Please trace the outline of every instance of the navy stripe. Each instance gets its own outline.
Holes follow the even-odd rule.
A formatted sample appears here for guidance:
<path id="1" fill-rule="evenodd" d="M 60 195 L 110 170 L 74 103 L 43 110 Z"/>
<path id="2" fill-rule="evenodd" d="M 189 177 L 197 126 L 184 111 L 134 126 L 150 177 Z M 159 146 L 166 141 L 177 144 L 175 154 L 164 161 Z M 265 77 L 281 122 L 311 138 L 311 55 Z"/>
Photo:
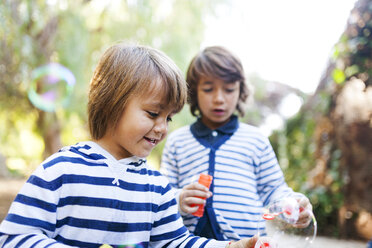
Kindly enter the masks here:
<path id="1" fill-rule="evenodd" d="M 246 230 L 250 230 L 255 231 L 257 230 L 257 227 L 248 227 L 242 226 L 244 227 L 240 226 L 230 226 L 234 229 Z"/>
<path id="2" fill-rule="evenodd" d="M 3 245 L 3 247 L 6 247 L 6 244 L 10 243 L 16 236 L 17 235 L 8 235 L 8 236 L 5 241 Z"/>
<path id="3" fill-rule="evenodd" d="M 242 160 L 231 157 L 220 155 L 218 155 L 218 158 L 223 158 L 224 159 L 236 161 L 240 162 L 244 164 L 247 164 L 247 161 L 246 160 Z"/>
<path id="4" fill-rule="evenodd" d="M 214 203 L 227 204 L 236 205 L 247 206 L 256 208 L 260 208 L 262 206 L 257 205 L 249 204 L 245 202 L 243 203 L 239 202 L 223 201 L 216 201 L 215 199 Z"/>
<path id="5" fill-rule="evenodd" d="M 281 180 L 282 178 L 280 173 L 278 176 L 279 171 L 277 170 L 275 171 L 274 171 L 270 173 L 263 176 L 257 178 L 258 181 L 265 181 L 263 180 L 269 177 L 273 177 L 271 176 L 276 175 L 276 177 L 272 178 L 270 178 L 270 183 L 271 183 L 277 180 Z M 263 185 L 262 184 L 262 183 L 260 184 L 256 184 L 259 186 Z M 266 184 L 267 184 L 267 182 L 263 183 Z"/>
<path id="6" fill-rule="evenodd" d="M 177 202 L 175 198 L 172 198 L 171 200 L 161 205 L 159 205 L 157 213 L 158 212 L 163 211 L 171 207 L 172 206 L 178 205 L 177 204 Z"/>
<path id="7" fill-rule="evenodd" d="M 15 199 L 14 201 L 17 202 L 27 205 L 28 205 L 43 209 L 44 210 L 50 212 L 56 212 L 56 205 L 51 203 L 46 202 L 35 198 L 26 196 L 22 194 L 18 194 Z"/>
<path id="8" fill-rule="evenodd" d="M 53 191 L 61 187 L 61 184 L 78 184 L 76 183 L 88 184 L 97 186 L 98 185 L 103 185 L 112 186 L 112 178 L 94 177 L 82 175 L 65 174 L 49 182 L 42 179 L 33 175 L 29 178 L 28 182 L 33 184 L 42 188 L 48 189 Z M 145 184 L 130 183 L 125 181 L 120 180 L 120 188 L 132 191 L 137 191 L 146 192 L 150 191 L 162 194 L 168 189 L 161 186 Z"/>
<path id="9" fill-rule="evenodd" d="M 36 247 L 39 243 L 43 241 L 42 239 L 38 240 L 29 248 L 33 248 Z"/>
<path id="10" fill-rule="evenodd" d="M 56 241 L 54 242 L 53 242 L 45 246 L 44 248 L 47 248 L 59 242 Z"/>
<path id="11" fill-rule="evenodd" d="M 229 220 L 239 222 L 243 222 L 240 224 L 249 223 L 258 223 L 262 221 L 258 220 L 243 220 L 240 218 L 225 217 L 226 220 Z M 261 219 L 261 216 L 258 217 Z M 256 230 L 256 227 L 255 228 Z"/>
<path id="12" fill-rule="evenodd" d="M 266 164 L 273 161 L 274 159 L 275 163 L 277 159 L 275 155 L 274 156 L 264 161 L 261 161 L 261 164 Z"/>
<path id="13" fill-rule="evenodd" d="M 241 177 L 255 181 L 256 179 L 257 178 L 248 175 L 247 170 L 247 169 L 240 168 L 235 166 L 231 166 L 231 167 L 236 168 L 243 172 L 246 172 L 246 174 L 225 170 L 216 170 L 216 172 L 220 172 L 222 175 L 225 174 L 229 174 L 241 176 Z M 225 180 L 231 180 L 231 178 L 227 177 L 218 177 L 218 179 Z M 228 166 L 228 164 L 224 164 L 218 163 L 218 165 L 223 165 Z M 252 173 L 253 175 L 253 172 Z"/>
<path id="14" fill-rule="evenodd" d="M 226 193 L 214 193 L 214 195 L 229 196 L 233 197 L 237 197 L 239 198 L 243 195 L 230 194 Z M 257 198 L 253 198 L 249 196 L 247 196 L 247 199 L 249 199 L 253 201 L 259 201 L 261 200 Z M 256 196 L 256 195 L 257 194 L 253 195 Z"/>
<path id="15" fill-rule="evenodd" d="M 158 176 L 162 176 L 163 175 L 159 172 L 155 170 L 150 170 L 145 168 L 139 169 L 141 170 L 136 169 L 132 169 L 128 168 L 126 171 L 128 172 L 135 173 L 142 175 Z"/>
<path id="16" fill-rule="evenodd" d="M 157 242 L 157 241 L 161 241 L 167 239 L 173 239 L 174 237 L 178 237 L 182 235 L 184 235 L 185 232 L 187 232 L 187 230 L 185 226 L 181 226 L 179 229 L 169 232 L 163 233 L 158 235 L 154 235 L 150 237 L 150 241 Z"/>
<path id="17" fill-rule="evenodd" d="M 220 208 L 215 207 L 217 208 L 214 209 L 221 211 L 229 212 L 234 213 L 245 214 L 256 215 L 260 215 L 263 213 L 259 212 L 250 212 L 244 211 L 232 210 L 228 210 Z"/>
<path id="18" fill-rule="evenodd" d="M 192 237 L 187 243 L 185 246 L 185 248 L 191 248 L 199 238 L 197 237 Z"/>
<path id="19" fill-rule="evenodd" d="M 56 227 L 59 228 L 66 225 L 75 227 L 80 228 L 88 229 L 101 230 L 116 232 L 138 232 L 139 230 L 144 231 L 151 231 L 151 223 L 143 222 L 144 223 L 139 222 L 135 223 L 117 222 L 97 220 L 83 219 L 71 217 L 67 217 L 61 220 L 57 220 Z"/>
<path id="20" fill-rule="evenodd" d="M 15 248 L 22 247 L 23 244 L 29 239 L 37 235 L 33 234 L 32 235 L 28 235 L 21 239 L 15 246 Z"/>
<path id="21" fill-rule="evenodd" d="M 243 139 L 237 139 L 237 138 L 233 136 L 230 140 L 228 144 L 225 145 L 228 147 L 233 147 L 237 148 L 242 149 L 242 148 L 247 150 L 253 153 L 257 153 L 257 151 L 255 151 L 251 148 L 257 149 L 260 152 L 264 151 L 265 149 L 258 146 L 257 145 L 257 144 L 252 141 L 247 140 Z M 238 145 L 239 142 L 242 145 Z M 256 141 L 258 141 L 259 140 L 255 140 L 256 143 Z"/>
<path id="22" fill-rule="evenodd" d="M 88 248 L 97 248 L 101 246 L 102 244 L 93 243 L 80 241 L 79 240 L 75 240 L 67 239 L 63 237 L 60 235 L 59 235 L 54 239 L 64 244 L 72 246 Z M 51 244 L 47 245 L 49 246 L 53 245 Z"/>
<path id="23" fill-rule="evenodd" d="M 103 163 L 93 163 L 86 160 L 82 158 L 78 157 L 74 157 L 60 156 L 61 157 L 57 157 L 43 164 L 44 169 L 57 165 L 60 163 L 70 163 L 82 165 L 93 166 L 103 166 L 107 167 L 107 164 Z"/>
<path id="24" fill-rule="evenodd" d="M 73 153 L 77 154 L 83 157 L 88 159 L 97 160 L 106 159 L 103 155 L 95 153 L 88 154 L 78 151 L 81 149 L 90 150 L 91 148 L 90 146 L 86 145 L 82 146 L 74 146 L 70 147 L 69 151 Z"/>
<path id="25" fill-rule="evenodd" d="M 153 227 L 156 227 L 167 224 L 171 222 L 173 222 L 180 218 L 179 214 L 177 214 L 179 213 L 175 214 L 165 217 L 158 221 L 156 221 L 153 223 Z"/>
<path id="26" fill-rule="evenodd" d="M 156 209 L 156 205 L 152 203 L 142 203 L 132 202 L 120 201 L 115 199 L 99 198 L 79 196 L 72 196 L 70 197 L 60 198 L 58 205 L 58 207 L 62 207 L 70 205 L 90 206 L 95 207 L 102 207 L 120 210 L 131 211 L 151 211 Z"/>
<path id="27" fill-rule="evenodd" d="M 46 181 L 34 175 L 31 175 L 28 180 L 27 182 L 36 186 L 53 191 L 57 190 L 58 189 L 62 186 L 62 178 L 60 177 L 57 178 L 52 181 Z"/>
<path id="28" fill-rule="evenodd" d="M 190 163 L 186 164 L 181 167 L 179 171 L 180 171 L 179 175 L 181 178 L 189 173 L 191 173 L 189 172 L 194 170 L 192 169 L 195 169 L 204 165 L 207 165 L 209 161 L 207 160 L 205 161 L 204 162 L 200 164 L 196 164 L 192 167 L 191 167 L 186 170 L 185 167 L 190 165 Z"/>
<path id="29" fill-rule="evenodd" d="M 10 222 L 13 222 L 21 225 L 25 225 L 39 228 L 44 229 L 49 231 L 54 232 L 55 229 L 54 224 L 44 221 L 38 219 L 25 217 L 14 214 L 8 214 L 5 219 Z"/>
<path id="30" fill-rule="evenodd" d="M 234 189 L 247 191 L 251 193 L 256 193 L 258 192 L 254 190 L 250 190 L 247 188 L 236 187 L 230 186 L 225 186 L 217 185 L 219 186 L 215 186 L 215 188 L 219 188 Z M 251 186 L 255 187 L 255 185 L 249 184 L 247 182 L 247 185 L 251 185 Z"/>
<path id="31" fill-rule="evenodd" d="M 207 241 L 204 241 L 200 247 L 201 248 L 205 247 L 206 245 L 209 241 L 210 240 L 205 240 Z"/>

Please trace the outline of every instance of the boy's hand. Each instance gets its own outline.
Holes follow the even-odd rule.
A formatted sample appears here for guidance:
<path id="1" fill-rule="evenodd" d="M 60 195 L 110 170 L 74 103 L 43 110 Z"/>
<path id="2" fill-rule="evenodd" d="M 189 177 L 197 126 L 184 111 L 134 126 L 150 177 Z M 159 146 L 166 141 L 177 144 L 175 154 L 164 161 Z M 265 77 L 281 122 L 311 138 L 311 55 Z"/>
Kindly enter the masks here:
<path id="1" fill-rule="evenodd" d="M 179 196 L 179 200 L 180 208 L 183 212 L 190 214 L 196 212 L 199 206 L 195 204 L 205 204 L 206 200 L 205 199 L 210 197 L 212 196 L 212 192 L 210 192 L 208 188 L 199 183 L 195 182 L 184 187 L 181 192 Z"/>
<path id="2" fill-rule="evenodd" d="M 308 198 L 304 196 L 299 199 L 298 200 L 301 211 L 299 217 L 298 221 L 293 225 L 297 228 L 304 228 L 308 227 L 312 219 L 313 214 L 312 211 L 312 206 Z"/>
<path id="3" fill-rule="evenodd" d="M 232 243 L 226 246 L 226 248 L 254 248 L 256 243 L 258 239 L 258 238 L 256 235 L 251 238 L 248 238 L 242 239 L 236 242 L 232 242 Z"/>

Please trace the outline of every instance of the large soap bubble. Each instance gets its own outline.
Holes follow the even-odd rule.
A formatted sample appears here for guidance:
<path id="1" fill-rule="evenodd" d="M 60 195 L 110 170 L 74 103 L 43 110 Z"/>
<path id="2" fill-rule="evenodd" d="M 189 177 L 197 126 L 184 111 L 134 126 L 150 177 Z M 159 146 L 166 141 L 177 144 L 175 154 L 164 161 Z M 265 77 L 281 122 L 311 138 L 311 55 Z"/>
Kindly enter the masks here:
<path id="1" fill-rule="evenodd" d="M 58 107 L 66 107 L 69 102 L 75 83 L 75 78 L 71 71 L 65 67 L 59 64 L 55 63 L 52 63 L 39 67 L 32 71 L 31 80 L 30 86 L 28 92 L 28 96 L 32 104 L 36 107 L 42 110 L 47 112 L 51 112 L 55 111 Z"/>
<path id="2" fill-rule="evenodd" d="M 310 246 L 313 242 L 316 236 L 317 226 L 316 220 L 311 210 L 303 209 L 300 205 L 301 200 L 299 194 L 295 197 L 287 197 L 274 202 L 265 207 L 261 217 L 265 222 L 265 232 L 259 230 L 259 238 L 256 244 L 255 248 L 305 248 Z"/>

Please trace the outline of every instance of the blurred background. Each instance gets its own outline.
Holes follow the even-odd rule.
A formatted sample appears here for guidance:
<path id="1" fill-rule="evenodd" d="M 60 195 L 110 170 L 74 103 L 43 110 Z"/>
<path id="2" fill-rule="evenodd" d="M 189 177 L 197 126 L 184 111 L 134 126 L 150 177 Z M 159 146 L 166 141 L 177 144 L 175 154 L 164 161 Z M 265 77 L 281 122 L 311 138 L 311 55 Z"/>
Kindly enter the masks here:
<path id="1" fill-rule="evenodd" d="M 0 218 L 1 221 L 21 184 L 44 159 L 64 146 L 88 139 L 86 106 L 89 82 L 96 64 L 103 51 L 118 40 L 125 40 L 154 47 L 163 51 L 172 58 L 184 73 L 192 57 L 203 47 L 211 45 L 222 45 L 237 54 L 243 62 L 252 93 L 246 107 L 246 114 L 241 121 L 257 126 L 270 138 L 288 183 L 293 189 L 307 195 L 311 200 L 318 223 L 318 235 L 330 237 L 366 241 L 372 238 L 372 33 L 372 1 L 368 0 L 260 1 L 216 0 L 114 0 L 108 1 L 86 0 L 1 0 L 0 5 Z M 187 105 L 170 123 L 170 131 L 193 122 Z M 149 156 L 149 164 L 158 169 L 164 141 Z"/>

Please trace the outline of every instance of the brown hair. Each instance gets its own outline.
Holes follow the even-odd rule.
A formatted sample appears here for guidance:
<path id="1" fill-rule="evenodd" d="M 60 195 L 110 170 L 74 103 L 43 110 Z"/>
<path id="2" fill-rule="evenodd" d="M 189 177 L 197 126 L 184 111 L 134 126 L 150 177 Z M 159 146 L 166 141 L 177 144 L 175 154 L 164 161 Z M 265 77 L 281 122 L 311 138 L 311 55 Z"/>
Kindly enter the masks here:
<path id="1" fill-rule="evenodd" d="M 241 116 L 244 116 L 244 110 L 243 105 L 249 94 L 249 90 L 246 84 L 243 67 L 240 60 L 232 53 L 223 47 L 219 46 L 212 46 L 206 48 L 197 54 L 192 60 L 188 68 L 186 80 L 188 84 L 188 101 L 192 115 L 197 116 L 196 110 L 200 111 L 197 100 L 197 86 L 201 77 L 219 78 L 225 82 L 234 82 L 239 81 L 240 85 L 239 101 L 236 108 Z"/>
<path id="2" fill-rule="evenodd" d="M 90 86 L 88 105 L 88 117 L 90 133 L 93 139 L 99 139 L 103 137 L 109 127 L 115 127 L 124 110 L 129 98 L 134 95 L 142 95 L 147 93 L 151 94 L 152 87 L 160 80 L 163 84 L 164 94 L 167 99 L 168 106 L 172 106 L 174 113 L 179 112 L 185 104 L 187 97 L 187 88 L 186 83 L 179 69 L 171 59 L 162 52 L 149 47 L 137 45 L 131 45 L 123 43 L 118 43 L 107 49 L 102 56 L 96 68 L 91 81 Z"/>

